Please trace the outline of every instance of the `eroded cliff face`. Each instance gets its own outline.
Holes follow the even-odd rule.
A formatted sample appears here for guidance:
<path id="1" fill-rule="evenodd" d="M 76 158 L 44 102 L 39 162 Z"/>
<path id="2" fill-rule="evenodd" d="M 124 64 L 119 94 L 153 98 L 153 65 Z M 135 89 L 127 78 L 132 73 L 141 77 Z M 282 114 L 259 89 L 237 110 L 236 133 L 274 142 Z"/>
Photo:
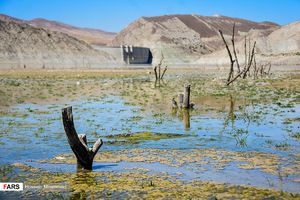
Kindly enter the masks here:
<path id="1" fill-rule="evenodd" d="M 288 65 L 293 66 L 300 65 L 300 22 L 296 22 L 283 26 L 279 28 L 263 30 L 252 30 L 248 32 L 245 36 L 247 37 L 247 45 L 249 48 L 249 38 L 251 46 L 256 40 L 256 55 L 258 63 L 271 63 L 280 66 Z M 221 66 L 229 63 L 229 59 L 225 47 L 212 53 L 201 57 L 196 61 L 197 64 L 202 65 L 210 65 L 208 66 L 217 65 Z M 244 44 L 244 37 L 242 37 L 237 39 L 236 46 L 237 52 L 239 59 L 240 63 L 244 63 L 244 53 L 245 49 Z M 227 34 L 227 40 L 231 49 L 230 36 Z"/>
<path id="2" fill-rule="evenodd" d="M 231 35 L 232 29 L 232 24 L 235 23 L 237 32 L 236 35 L 238 41 L 252 29 L 261 30 L 273 30 L 279 27 L 278 25 L 268 22 L 260 23 L 252 22 L 247 20 L 225 17 L 221 16 L 217 17 L 208 17 L 193 15 L 167 15 L 169 16 L 149 17 L 143 17 L 132 23 L 117 35 L 112 42 L 113 45 L 119 45 L 124 44 L 147 47 L 150 47 L 154 55 L 154 63 L 159 61 L 161 52 L 163 52 L 167 62 L 172 63 L 193 63 L 203 55 L 210 54 L 218 50 L 223 48 L 219 35 L 218 30 L 221 29 L 225 35 Z"/>
<path id="3" fill-rule="evenodd" d="M 20 21 L 6 20 L 0 19 L 0 68 L 22 68 L 26 67 L 31 68 L 62 68 L 93 67 L 108 64 L 112 64 L 116 61 L 114 57 L 100 50 L 98 51 L 94 49 L 89 45 L 82 41 L 63 33 L 50 31 L 42 28 L 37 28 Z"/>

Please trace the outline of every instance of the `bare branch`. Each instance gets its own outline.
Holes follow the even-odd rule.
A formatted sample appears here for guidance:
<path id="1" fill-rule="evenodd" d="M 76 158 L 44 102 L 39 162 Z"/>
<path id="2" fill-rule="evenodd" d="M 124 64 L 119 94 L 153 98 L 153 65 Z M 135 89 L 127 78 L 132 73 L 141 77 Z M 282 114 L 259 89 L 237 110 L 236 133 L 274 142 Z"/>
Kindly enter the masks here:
<path id="1" fill-rule="evenodd" d="M 254 65 L 254 67 L 253 74 L 255 80 L 257 77 L 257 69 L 256 58 L 254 54 L 254 61 L 253 59 Z"/>
<path id="2" fill-rule="evenodd" d="M 162 80 L 164 76 L 166 71 L 167 71 L 167 67 L 169 66 L 165 66 L 164 70 L 161 77 Z"/>
<path id="3" fill-rule="evenodd" d="M 244 48 L 245 52 L 244 53 L 245 58 L 244 69 L 245 71 L 247 64 L 247 38 L 245 35 Z"/>
<path id="4" fill-rule="evenodd" d="M 270 73 L 271 67 L 271 63 L 269 63 L 269 68 L 267 72 L 267 75 L 271 74 Z"/>
<path id="5" fill-rule="evenodd" d="M 237 63 L 238 73 L 240 73 L 240 67 L 237 56 L 236 51 L 234 39 L 235 33 L 235 24 L 234 22 L 233 28 L 232 39 L 231 40 L 233 48 L 233 52 L 235 57 L 236 65 Z"/>
<path id="6" fill-rule="evenodd" d="M 243 79 L 245 79 L 247 75 L 247 73 L 249 70 L 252 64 L 253 58 L 255 54 L 255 50 L 256 42 L 255 40 L 252 50 L 250 60 L 248 64 L 247 68 L 244 73 L 243 75 Z"/>
<path id="7" fill-rule="evenodd" d="M 225 39 L 221 30 L 219 30 L 219 32 L 221 36 L 227 50 L 230 60 L 231 65 L 229 74 L 227 80 L 227 82 L 229 82 L 232 76 L 233 72 L 233 68 L 234 60 L 232 59 L 232 55 Z"/>
<path id="8" fill-rule="evenodd" d="M 104 142 L 100 139 L 98 139 L 94 144 L 92 150 L 92 151 L 94 154 L 95 155 L 98 151 L 102 145 L 103 143 Z"/>
<path id="9" fill-rule="evenodd" d="M 155 76 L 156 81 L 158 79 L 157 70 L 157 66 L 155 66 L 154 68 Z"/>

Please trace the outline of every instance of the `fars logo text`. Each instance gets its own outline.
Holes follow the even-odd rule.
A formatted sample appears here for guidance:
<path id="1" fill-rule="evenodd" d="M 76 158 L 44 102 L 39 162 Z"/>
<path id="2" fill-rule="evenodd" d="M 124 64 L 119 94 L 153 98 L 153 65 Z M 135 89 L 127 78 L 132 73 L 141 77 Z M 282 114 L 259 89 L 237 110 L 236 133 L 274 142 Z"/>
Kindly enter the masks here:
<path id="1" fill-rule="evenodd" d="M 3 183 L 4 182 L 0 183 L 0 191 L 23 191 L 23 183 L 17 183 L 9 182 Z"/>

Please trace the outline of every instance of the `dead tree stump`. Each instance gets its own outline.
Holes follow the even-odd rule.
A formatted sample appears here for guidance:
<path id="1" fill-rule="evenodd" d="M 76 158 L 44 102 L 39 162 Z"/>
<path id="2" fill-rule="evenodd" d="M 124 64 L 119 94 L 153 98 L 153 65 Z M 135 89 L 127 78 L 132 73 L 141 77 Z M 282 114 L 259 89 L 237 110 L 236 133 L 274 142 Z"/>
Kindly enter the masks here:
<path id="1" fill-rule="evenodd" d="M 183 104 L 183 108 L 187 109 L 190 108 L 190 85 L 186 85 L 184 89 L 184 97 Z"/>
<path id="2" fill-rule="evenodd" d="M 77 159 L 77 168 L 79 169 L 83 169 L 92 170 L 92 166 L 94 157 L 102 145 L 103 143 L 101 139 L 98 139 L 94 144 L 92 148 L 87 147 L 87 140 L 86 135 L 82 134 L 78 136 L 74 126 L 72 110 L 71 106 L 62 109 L 62 118 L 65 131 L 67 136 L 68 142 Z"/>
<path id="3" fill-rule="evenodd" d="M 182 108 L 183 107 L 183 103 L 184 95 L 183 94 L 179 94 L 178 97 L 179 104 L 179 108 Z"/>

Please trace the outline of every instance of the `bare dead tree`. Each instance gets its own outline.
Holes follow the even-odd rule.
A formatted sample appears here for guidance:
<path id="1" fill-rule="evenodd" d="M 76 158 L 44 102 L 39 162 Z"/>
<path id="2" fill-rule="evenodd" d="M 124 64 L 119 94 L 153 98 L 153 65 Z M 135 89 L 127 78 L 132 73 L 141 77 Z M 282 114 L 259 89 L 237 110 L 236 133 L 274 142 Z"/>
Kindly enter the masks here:
<path id="1" fill-rule="evenodd" d="M 243 70 L 242 71 L 238 60 L 235 43 L 235 24 L 233 24 L 233 29 L 231 40 L 233 50 L 234 60 L 231 51 L 227 43 L 221 30 L 219 30 L 220 35 L 226 48 L 230 61 L 230 69 L 226 83 L 226 85 L 229 85 L 239 78 L 241 77 L 241 78 L 245 79 L 246 77 L 251 75 L 250 71 L 251 65 L 252 67 L 254 62 L 255 64 L 255 71 L 256 69 L 255 50 L 256 44 L 256 40 L 254 43 L 252 47 L 251 46 L 251 41 L 249 37 L 247 46 L 247 37 L 245 37 L 244 43 L 244 47 L 245 51 L 244 54 L 245 58 L 245 62 Z M 234 64 L 236 63 L 238 73 L 234 76 Z M 248 52 L 247 50 L 248 47 Z"/>
<path id="2" fill-rule="evenodd" d="M 163 79 L 164 76 L 167 70 L 167 67 L 169 66 L 165 66 L 165 67 L 162 73 L 161 73 L 163 61 L 164 60 L 164 56 L 162 52 L 161 54 L 161 58 L 159 63 L 154 68 L 155 77 L 156 81 L 159 80 Z M 158 73 L 157 71 L 158 69 Z"/>
<path id="3" fill-rule="evenodd" d="M 230 70 L 227 80 L 228 83 L 231 79 L 233 74 L 233 68 L 235 60 L 233 60 L 231 52 L 229 48 L 225 39 L 221 30 L 219 30 L 219 32 L 221 36 L 227 50 L 228 56 L 229 54 L 230 64 Z"/>
<path id="4" fill-rule="evenodd" d="M 178 104 L 175 99 L 174 97 L 172 100 L 172 108 L 178 109 L 176 108 L 183 109 L 193 109 L 194 105 L 195 105 L 194 103 L 190 103 L 190 100 L 191 86 L 188 84 L 184 86 L 184 93 L 180 93 L 178 96 Z"/>
<path id="5" fill-rule="evenodd" d="M 103 143 L 101 139 L 98 139 L 91 148 L 88 147 L 86 135 L 82 134 L 78 136 L 75 128 L 73 120 L 72 108 L 71 106 L 62 109 L 62 118 L 65 131 L 67 136 L 68 142 L 77 159 L 77 168 L 79 169 L 83 169 L 92 170 L 92 165 L 94 157 L 102 145 Z"/>

